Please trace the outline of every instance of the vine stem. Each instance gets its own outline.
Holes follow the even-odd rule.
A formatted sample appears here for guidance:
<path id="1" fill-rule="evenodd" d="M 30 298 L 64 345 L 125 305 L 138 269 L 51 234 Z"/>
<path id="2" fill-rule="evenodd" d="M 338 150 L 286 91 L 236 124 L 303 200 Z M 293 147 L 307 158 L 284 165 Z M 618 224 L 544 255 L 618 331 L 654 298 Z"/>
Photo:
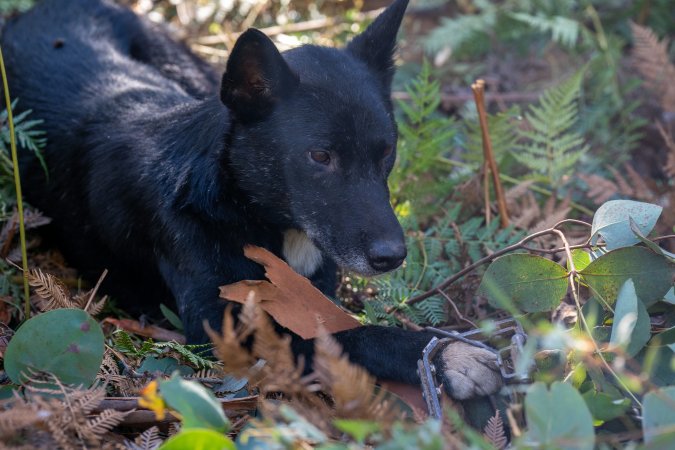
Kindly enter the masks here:
<path id="1" fill-rule="evenodd" d="M 526 249 L 525 244 L 541 236 L 553 234 L 557 234 L 557 228 L 567 223 L 582 224 L 589 227 L 592 226 L 585 222 L 572 219 L 567 219 L 557 223 L 551 228 L 534 233 L 525 237 L 518 242 L 493 253 L 485 257 L 466 267 L 452 276 L 447 278 L 437 286 L 417 296 L 409 298 L 405 303 L 409 305 L 415 304 L 441 292 L 453 283 L 478 267 L 491 261 L 498 257 L 510 252 L 520 249 Z"/>
<path id="2" fill-rule="evenodd" d="M 578 311 L 578 315 L 585 329 L 593 344 L 594 349 L 606 370 L 610 373 L 623 389 L 641 409 L 642 406 L 640 402 L 615 371 L 611 367 L 605 358 L 595 339 L 593 337 L 591 328 L 588 324 L 583 313 L 580 299 L 577 287 L 578 276 L 572 255 L 570 245 L 563 232 L 554 227 L 553 231 L 559 238 L 563 244 L 570 268 L 568 276 L 574 301 Z"/>
<path id="3" fill-rule="evenodd" d="M 0 72 L 1 72 L 6 105 L 9 130 L 13 172 L 16 192 L 19 221 L 19 228 L 23 276 L 24 298 L 24 320 L 28 320 L 30 316 L 30 296 L 28 280 L 28 266 L 24 217 L 21 185 L 19 172 L 17 151 L 12 109 L 7 76 L 1 47 L 0 49 Z"/>

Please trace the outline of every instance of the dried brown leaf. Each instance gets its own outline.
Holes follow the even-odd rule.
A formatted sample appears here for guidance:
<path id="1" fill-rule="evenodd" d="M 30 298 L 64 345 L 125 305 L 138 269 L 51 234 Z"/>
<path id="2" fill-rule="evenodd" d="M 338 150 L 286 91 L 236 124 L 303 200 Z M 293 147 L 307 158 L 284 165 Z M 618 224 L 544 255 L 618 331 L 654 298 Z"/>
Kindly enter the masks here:
<path id="1" fill-rule="evenodd" d="M 125 447 L 129 450 L 155 450 L 162 444 L 163 440 L 159 435 L 159 431 L 158 427 L 154 426 L 141 433 L 133 442 L 127 440 L 125 443 Z"/>
<path id="2" fill-rule="evenodd" d="M 322 294 L 308 279 L 294 272 L 287 263 L 265 249 L 253 246 L 248 246 L 244 248 L 245 256 L 265 267 L 266 276 L 271 282 L 256 280 L 252 281 L 248 280 L 221 287 L 221 297 L 233 301 L 244 303 L 253 290 L 261 308 L 272 316 L 276 322 L 305 339 L 309 339 L 316 336 L 320 324 L 332 332 L 337 332 L 353 328 L 360 325 L 358 321 L 348 314 Z"/>
<path id="3" fill-rule="evenodd" d="M 335 415 L 340 418 L 374 420 L 390 423 L 400 416 L 400 412 L 385 398 L 386 390 L 375 391 L 375 379 L 363 368 L 350 362 L 347 355 L 343 354 L 341 345 L 330 335 L 325 333 L 316 339 L 315 344 L 314 371 L 313 375 L 318 379 L 324 389 L 331 394 L 334 403 Z"/>
<path id="4" fill-rule="evenodd" d="M 117 411 L 113 409 L 106 409 L 96 416 L 87 420 L 87 433 L 95 436 L 97 441 L 99 441 L 105 433 L 109 431 L 114 427 L 121 423 L 127 415 L 131 414 L 134 411 Z"/>
<path id="5" fill-rule="evenodd" d="M 661 123 L 657 121 L 657 128 L 667 148 L 667 159 L 666 164 L 664 168 L 665 173 L 672 178 L 675 177 L 675 141 L 673 138 L 672 132 L 670 130 L 666 130 L 665 126 Z"/>
<path id="6" fill-rule="evenodd" d="M 30 286 L 34 287 L 37 295 L 44 301 L 40 308 L 45 311 L 62 308 L 77 308 L 78 306 L 70 297 L 68 290 L 62 282 L 52 275 L 44 272 L 38 268 L 29 270 L 27 276 Z"/>
<path id="7" fill-rule="evenodd" d="M 589 187 L 589 189 L 586 193 L 587 197 L 593 200 L 593 202 L 599 205 L 604 203 L 619 192 L 619 187 L 614 182 L 596 174 L 578 174 L 579 178 L 585 182 Z"/>
<path id="8" fill-rule="evenodd" d="M 496 449 L 501 450 L 505 449 L 508 443 L 507 437 L 505 433 L 503 422 L 500 416 L 499 410 L 497 410 L 494 416 L 489 419 L 484 429 L 484 436 Z"/>

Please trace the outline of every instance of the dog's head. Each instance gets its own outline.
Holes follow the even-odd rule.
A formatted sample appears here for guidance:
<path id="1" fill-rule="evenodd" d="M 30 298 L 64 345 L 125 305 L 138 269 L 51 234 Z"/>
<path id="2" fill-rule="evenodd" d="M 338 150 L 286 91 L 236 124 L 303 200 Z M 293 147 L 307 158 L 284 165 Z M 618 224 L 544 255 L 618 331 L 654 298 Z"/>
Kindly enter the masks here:
<path id="1" fill-rule="evenodd" d="M 256 30 L 248 30 L 238 40 L 229 58 L 221 89 L 221 99 L 230 110 L 234 120 L 229 164 L 241 189 L 264 211 L 268 219 L 282 226 L 303 230 L 315 244 L 342 266 L 360 273 L 370 275 L 392 270 L 401 264 L 406 254 L 403 232 L 391 208 L 387 180 L 395 160 L 397 133 L 390 97 L 395 40 L 408 0 L 396 0 L 361 34 L 343 50 L 306 45 L 281 54 L 264 34 Z"/>

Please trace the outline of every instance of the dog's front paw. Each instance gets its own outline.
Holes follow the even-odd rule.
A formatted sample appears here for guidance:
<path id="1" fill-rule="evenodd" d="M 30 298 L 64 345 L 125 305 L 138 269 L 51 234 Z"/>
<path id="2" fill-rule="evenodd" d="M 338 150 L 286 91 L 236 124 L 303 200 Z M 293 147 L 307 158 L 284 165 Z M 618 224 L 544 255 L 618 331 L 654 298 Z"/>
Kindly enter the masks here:
<path id="1" fill-rule="evenodd" d="M 493 394 L 501 388 L 503 381 L 497 364 L 496 355 L 485 349 L 461 342 L 451 342 L 436 356 L 435 361 L 441 381 L 447 393 L 456 400 L 464 400 L 475 397 Z"/>

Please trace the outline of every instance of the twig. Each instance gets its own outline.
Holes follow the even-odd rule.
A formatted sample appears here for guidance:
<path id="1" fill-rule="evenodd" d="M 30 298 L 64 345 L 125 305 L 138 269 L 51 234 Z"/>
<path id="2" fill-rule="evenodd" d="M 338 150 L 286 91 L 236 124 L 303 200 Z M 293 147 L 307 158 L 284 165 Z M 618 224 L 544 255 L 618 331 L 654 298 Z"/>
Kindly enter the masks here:
<path id="1" fill-rule="evenodd" d="M 102 282 L 106 276 L 109 270 L 105 269 L 104 270 L 90 294 L 87 302 L 84 308 L 84 311 L 87 311 L 97 292 Z"/>
<path id="2" fill-rule="evenodd" d="M 3 86 L 7 111 L 7 117 L 9 130 L 13 172 L 16 191 L 19 222 L 20 244 L 21 248 L 24 292 L 24 312 L 25 320 L 30 319 L 30 296 L 28 278 L 28 266 L 26 244 L 25 228 L 21 184 L 19 170 L 13 116 L 6 71 L 3 56 L 0 48 L 0 71 L 2 75 Z"/>
<path id="3" fill-rule="evenodd" d="M 556 231 L 553 229 L 547 229 L 532 234 L 525 237 L 520 241 L 495 252 L 481 259 L 470 265 L 453 275 L 445 279 L 442 283 L 428 291 L 407 300 L 405 304 L 414 304 L 439 293 L 456 281 L 480 266 L 491 261 L 496 258 L 512 251 L 523 248 L 523 245 L 541 236 L 552 234 Z"/>
<path id="4" fill-rule="evenodd" d="M 500 218 L 500 223 L 502 228 L 508 227 L 509 223 L 508 212 L 504 193 L 499 175 L 499 171 L 495 159 L 488 128 L 487 113 L 485 108 L 484 89 L 485 81 L 480 79 L 471 85 L 477 108 L 482 136 L 484 154 L 485 168 L 489 168 L 492 175 L 494 187 Z"/>
<path id="5" fill-rule="evenodd" d="M 445 292 L 441 291 L 440 295 L 444 297 L 449 304 L 451 305 L 457 316 L 457 318 L 471 325 L 475 329 L 479 328 L 474 322 L 469 319 L 465 318 L 460 312 L 457 307 L 455 303 Z"/>

